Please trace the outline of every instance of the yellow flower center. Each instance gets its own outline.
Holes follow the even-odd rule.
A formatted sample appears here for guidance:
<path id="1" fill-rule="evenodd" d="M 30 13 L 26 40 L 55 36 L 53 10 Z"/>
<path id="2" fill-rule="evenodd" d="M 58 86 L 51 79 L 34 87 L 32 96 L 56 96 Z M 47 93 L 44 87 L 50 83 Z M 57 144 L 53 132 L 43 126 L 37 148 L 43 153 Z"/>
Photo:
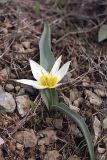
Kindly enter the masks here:
<path id="1" fill-rule="evenodd" d="M 44 75 L 43 73 L 40 77 L 39 82 L 40 80 L 40 85 L 48 88 L 51 88 L 57 83 L 58 79 L 57 77 L 53 76 L 51 72 L 49 73 L 47 74 L 49 75 Z"/>

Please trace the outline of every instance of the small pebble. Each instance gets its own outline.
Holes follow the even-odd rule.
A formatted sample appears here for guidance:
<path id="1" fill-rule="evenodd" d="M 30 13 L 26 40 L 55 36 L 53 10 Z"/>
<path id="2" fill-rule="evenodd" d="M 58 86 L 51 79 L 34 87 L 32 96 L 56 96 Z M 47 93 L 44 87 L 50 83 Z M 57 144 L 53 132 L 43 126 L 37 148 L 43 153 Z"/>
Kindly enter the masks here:
<path id="1" fill-rule="evenodd" d="M 14 88 L 15 87 L 11 84 L 6 84 L 5 89 L 8 91 L 12 91 Z"/>

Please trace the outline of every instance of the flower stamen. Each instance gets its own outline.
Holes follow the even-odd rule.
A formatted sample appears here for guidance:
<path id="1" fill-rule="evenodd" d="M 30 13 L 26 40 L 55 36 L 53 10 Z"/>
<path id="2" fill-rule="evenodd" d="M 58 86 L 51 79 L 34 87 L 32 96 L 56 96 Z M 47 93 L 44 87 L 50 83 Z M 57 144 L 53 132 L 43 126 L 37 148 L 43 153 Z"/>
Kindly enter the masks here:
<path id="1" fill-rule="evenodd" d="M 42 72 L 42 75 L 40 77 L 39 82 L 40 80 L 40 85 L 48 88 L 52 88 L 53 87 L 57 84 L 58 78 L 52 75 L 51 71 L 50 73 L 47 74 L 49 75 L 44 75 Z"/>

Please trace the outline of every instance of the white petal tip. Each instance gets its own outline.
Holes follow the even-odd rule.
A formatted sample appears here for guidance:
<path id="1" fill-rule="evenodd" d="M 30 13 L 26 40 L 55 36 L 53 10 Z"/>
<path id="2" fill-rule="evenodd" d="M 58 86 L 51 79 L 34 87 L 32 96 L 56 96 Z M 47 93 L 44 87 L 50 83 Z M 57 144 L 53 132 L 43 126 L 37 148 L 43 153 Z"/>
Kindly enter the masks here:
<path id="1" fill-rule="evenodd" d="M 56 75 L 59 79 L 58 82 L 61 81 L 68 71 L 71 61 L 69 61 L 65 63 L 56 74 Z"/>
<path id="2" fill-rule="evenodd" d="M 68 61 L 69 65 L 71 62 L 72 61 Z"/>
<path id="3" fill-rule="evenodd" d="M 60 64 L 62 57 L 62 56 L 63 55 L 60 55 L 57 60 L 58 60 Z"/>
<path id="4" fill-rule="evenodd" d="M 16 82 L 24 84 L 27 84 L 23 82 L 25 81 L 24 80 L 13 80 Z"/>
<path id="5" fill-rule="evenodd" d="M 60 55 L 59 58 L 62 59 L 62 55 Z"/>
<path id="6" fill-rule="evenodd" d="M 59 83 L 57 84 L 52 88 L 56 88 L 62 85 L 64 83 Z"/>
<path id="7" fill-rule="evenodd" d="M 71 63 L 71 61 L 69 61 L 66 63 L 69 70 L 69 67 Z"/>
<path id="8" fill-rule="evenodd" d="M 34 62 L 32 59 L 29 59 L 29 62 L 30 64 Z"/>

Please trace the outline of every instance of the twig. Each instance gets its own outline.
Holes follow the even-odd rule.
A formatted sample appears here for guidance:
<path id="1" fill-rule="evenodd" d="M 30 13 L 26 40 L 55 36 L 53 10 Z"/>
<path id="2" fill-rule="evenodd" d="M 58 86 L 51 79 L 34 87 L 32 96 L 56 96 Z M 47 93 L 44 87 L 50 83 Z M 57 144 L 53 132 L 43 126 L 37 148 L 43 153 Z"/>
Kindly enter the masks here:
<path id="1" fill-rule="evenodd" d="M 102 25 L 106 20 L 105 18 L 101 23 L 95 26 L 90 29 L 82 30 L 78 31 L 70 32 L 67 33 L 56 41 L 55 44 L 59 43 L 61 41 L 70 35 L 82 34 L 83 33 L 88 33 L 96 29 Z"/>

